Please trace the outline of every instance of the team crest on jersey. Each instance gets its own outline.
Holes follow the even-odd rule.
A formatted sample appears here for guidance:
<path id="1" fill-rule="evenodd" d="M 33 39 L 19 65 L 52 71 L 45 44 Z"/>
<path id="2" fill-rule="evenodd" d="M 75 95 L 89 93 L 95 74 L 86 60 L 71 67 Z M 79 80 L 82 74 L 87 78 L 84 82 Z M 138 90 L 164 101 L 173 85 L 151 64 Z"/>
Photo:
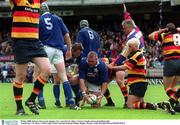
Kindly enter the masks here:
<path id="1" fill-rule="evenodd" d="M 94 68 L 94 72 L 97 73 L 98 71 L 98 69 L 96 68 Z"/>

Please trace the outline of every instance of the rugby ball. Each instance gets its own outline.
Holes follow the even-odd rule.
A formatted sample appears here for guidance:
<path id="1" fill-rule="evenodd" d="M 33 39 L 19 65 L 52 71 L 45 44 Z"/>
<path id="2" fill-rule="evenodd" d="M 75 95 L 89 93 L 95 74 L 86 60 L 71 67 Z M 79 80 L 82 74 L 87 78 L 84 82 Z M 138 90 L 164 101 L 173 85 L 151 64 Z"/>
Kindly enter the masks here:
<path id="1" fill-rule="evenodd" d="M 89 99 L 91 100 L 89 100 L 91 104 L 96 104 L 97 102 L 97 96 L 94 94 L 89 94 Z"/>

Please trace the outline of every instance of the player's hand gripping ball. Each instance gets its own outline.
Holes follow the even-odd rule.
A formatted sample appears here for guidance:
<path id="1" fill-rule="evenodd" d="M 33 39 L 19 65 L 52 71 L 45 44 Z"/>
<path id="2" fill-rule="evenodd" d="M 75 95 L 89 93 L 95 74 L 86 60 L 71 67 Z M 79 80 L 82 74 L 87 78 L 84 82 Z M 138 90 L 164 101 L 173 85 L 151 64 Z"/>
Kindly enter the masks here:
<path id="1" fill-rule="evenodd" d="M 89 94 L 89 100 L 88 100 L 90 104 L 96 104 L 97 102 L 97 96 L 94 94 Z"/>

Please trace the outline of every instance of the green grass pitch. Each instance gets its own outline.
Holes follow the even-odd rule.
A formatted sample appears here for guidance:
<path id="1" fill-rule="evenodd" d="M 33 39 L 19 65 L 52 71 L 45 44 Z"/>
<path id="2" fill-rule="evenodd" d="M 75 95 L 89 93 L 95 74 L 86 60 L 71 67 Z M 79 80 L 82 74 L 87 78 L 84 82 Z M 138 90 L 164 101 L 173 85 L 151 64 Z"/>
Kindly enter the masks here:
<path id="1" fill-rule="evenodd" d="M 45 97 L 47 109 L 43 110 L 45 109 L 40 110 L 40 115 L 35 115 L 31 113 L 27 107 L 25 107 L 25 111 L 30 115 L 24 116 L 16 116 L 15 113 L 16 109 L 14 99 L 13 97 L 12 84 L 5 84 L 0 83 L 0 119 L 149 119 L 180 119 L 180 115 L 178 112 L 176 115 L 172 115 L 164 111 L 160 110 L 142 110 L 124 109 L 122 108 L 123 104 L 123 98 L 121 93 L 117 85 L 113 84 L 109 86 L 112 98 L 115 103 L 116 107 L 105 107 L 103 106 L 106 102 L 104 98 L 103 97 L 102 103 L 102 107 L 99 109 L 92 109 L 91 110 L 90 105 L 85 105 L 85 107 L 81 110 L 70 110 L 69 108 L 61 108 L 57 109 L 54 104 L 54 98 L 52 90 L 52 84 L 48 84 L 44 87 Z M 149 85 L 148 89 L 145 96 L 145 101 L 153 102 L 157 102 L 166 100 L 168 99 L 165 93 L 162 85 Z M 33 84 L 25 84 L 24 88 L 23 103 L 23 105 L 25 101 L 30 94 L 32 90 Z M 63 91 L 61 86 L 61 100 L 63 107 L 64 107 L 64 96 Z"/>

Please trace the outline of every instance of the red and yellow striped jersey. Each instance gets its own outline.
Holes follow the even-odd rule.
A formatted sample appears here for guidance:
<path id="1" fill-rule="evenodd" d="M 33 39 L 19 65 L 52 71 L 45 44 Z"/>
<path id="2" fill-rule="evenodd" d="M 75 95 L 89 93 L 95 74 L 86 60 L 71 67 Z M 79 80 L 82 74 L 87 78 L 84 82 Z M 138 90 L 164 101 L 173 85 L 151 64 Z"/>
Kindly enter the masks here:
<path id="1" fill-rule="evenodd" d="M 147 83 L 146 74 L 146 61 L 144 56 L 143 56 L 141 51 L 139 50 L 137 51 L 133 54 L 132 55 L 129 59 L 124 65 L 127 67 L 128 67 L 128 85 L 134 84 L 137 83 Z"/>
<path id="2" fill-rule="evenodd" d="M 39 37 L 39 22 L 40 10 L 40 6 L 42 2 L 47 1 L 45 0 L 10 0 L 10 5 L 13 12 L 13 17 L 12 26 L 11 37 L 14 39 L 38 39 Z"/>
<path id="3" fill-rule="evenodd" d="M 154 36 L 154 40 L 157 41 L 157 40 L 162 41 L 163 47 L 163 52 L 164 60 L 175 59 L 180 59 L 180 34 L 178 33 L 160 33 L 162 34 L 155 33 Z"/>

